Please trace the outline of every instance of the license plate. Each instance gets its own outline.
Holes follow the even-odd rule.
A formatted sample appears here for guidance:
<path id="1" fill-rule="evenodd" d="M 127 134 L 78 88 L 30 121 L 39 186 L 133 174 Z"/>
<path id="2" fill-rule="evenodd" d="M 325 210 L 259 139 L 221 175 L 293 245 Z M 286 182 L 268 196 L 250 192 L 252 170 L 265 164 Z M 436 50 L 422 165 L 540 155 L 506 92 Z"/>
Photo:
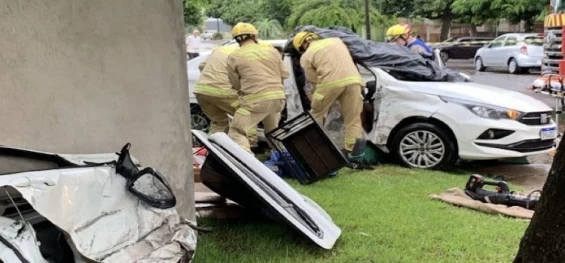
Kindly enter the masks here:
<path id="1" fill-rule="evenodd" d="M 552 127 L 550 128 L 545 128 L 541 129 L 540 134 L 541 140 L 549 140 L 557 138 L 557 131 L 556 127 Z"/>

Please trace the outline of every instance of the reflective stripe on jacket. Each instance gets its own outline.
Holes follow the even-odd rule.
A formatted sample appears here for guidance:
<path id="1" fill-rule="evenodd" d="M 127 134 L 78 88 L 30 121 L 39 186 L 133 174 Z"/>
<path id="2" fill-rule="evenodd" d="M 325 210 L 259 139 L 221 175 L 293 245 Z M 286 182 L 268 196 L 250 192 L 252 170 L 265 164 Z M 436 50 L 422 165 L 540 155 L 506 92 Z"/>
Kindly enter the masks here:
<path id="1" fill-rule="evenodd" d="M 279 53 L 275 48 L 264 46 L 257 44 L 247 44 L 231 54 L 228 59 L 228 74 L 230 82 L 235 90 L 238 90 L 243 102 L 251 103 L 259 101 L 279 99 L 285 99 L 283 80 L 289 77 L 289 72 L 281 58 Z"/>
<path id="2" fill-rule="evenodd" d="M 318 89 L 334 88 L 347 86 L 353 84 L 359 84 L 365 86 L 363 79 L 360 74 L 357 67 L 354 63 L 347 47 L 340 38 L 329 38 L 318 40 L 311 43 L 309 47 L 302 56 L 300 62 L 305 72 L 306 79 Z"/>
<path id="3" fill-rule="evenodd" d="M 228 46 L 215 49 L 205 62 L 201 64 L 203 68 L 198 82 L 193 93 L 207 95 L 217 97 L 237 97 L 237 91 L 233 89 L 228 77 L 227 62 L 229 55 L 238 49 L 240 47 Z"/>

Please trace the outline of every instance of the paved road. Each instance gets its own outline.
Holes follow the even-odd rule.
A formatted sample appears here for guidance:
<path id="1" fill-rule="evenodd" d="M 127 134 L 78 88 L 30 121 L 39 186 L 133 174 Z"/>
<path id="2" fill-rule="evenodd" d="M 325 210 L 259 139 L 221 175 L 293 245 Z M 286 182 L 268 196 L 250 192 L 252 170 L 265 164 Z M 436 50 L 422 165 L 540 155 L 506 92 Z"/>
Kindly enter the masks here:
<path id="1" fill-rule="evenodd" d="M 474 68 L 472 60 L 458 60 L 456 61 L 448 61 L 446 66 L 462 72 L 471 76 L 472 79 L 478 83 L 485 84 L 516 91 L 532 96 L 544 102 L 553 108 L 555 104 L 555 100 L 546 95 L 536 94 L 526 89 L 539 76 L 539 72 L 533 72 L 529 74 L 513 75 L 508 73 L 503 70 L 482 72 L 477 72 Z"/>

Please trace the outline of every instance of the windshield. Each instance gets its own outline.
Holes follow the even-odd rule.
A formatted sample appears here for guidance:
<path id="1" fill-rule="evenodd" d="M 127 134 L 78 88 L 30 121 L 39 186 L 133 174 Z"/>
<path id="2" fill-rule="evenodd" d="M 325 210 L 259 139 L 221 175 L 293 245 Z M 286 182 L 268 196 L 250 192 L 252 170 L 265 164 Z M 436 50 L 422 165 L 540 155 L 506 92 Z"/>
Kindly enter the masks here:
<path id="1" fill-rule="evenodd" d="M 544 40 L 542 36 L 527 36 L 529 37 L 525 37 L 525 42 L 529 45 L 542 46 L 543 44 L 543 40 Z"/>
<path id="2" fill-rule="evenodd" d="M 444 41 L 442 42 L 450 43 L 455 41 L 457 39 L 455 38 L 450 38 Z"/>

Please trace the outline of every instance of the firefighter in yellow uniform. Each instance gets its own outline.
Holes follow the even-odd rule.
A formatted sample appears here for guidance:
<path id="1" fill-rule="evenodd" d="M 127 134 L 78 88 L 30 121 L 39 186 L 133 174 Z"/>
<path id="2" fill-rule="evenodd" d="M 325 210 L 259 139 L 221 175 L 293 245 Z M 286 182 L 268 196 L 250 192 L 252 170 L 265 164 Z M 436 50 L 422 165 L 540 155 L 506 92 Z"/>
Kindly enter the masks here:
<path id="1" fill-rule="evenodd" d="M 351 153 L 357 139 L 362 137 L 362 125 L 360 116 L 363 106 L 362 89 L 365 84 L 345 44 L 338 38 L 331 38 L 321 39 L 317 34 L 308 32 L 300 32 L 293 38 L 293 45 L 295 49 L 302 53 L 300 63 L 305 72 L 306 80 L 313 86 L 314 92 L 312 96 L 312 100 L 311 113 L 318 123 L 323 124 L 324 117 L 328 112 L 330 108 L 335 101 L 339 101 L 344 119 L 345 130 L 344 147 L 347 152 Z"/>
<path id="2" fill-rule="evenodd" d="M 228 56 L 239 48 L 238 46 L 224 46 L 214 50 L 210 56 L 198 66 L 201 72 L 199 80 L 194 91 L 196 98 L 204 114 L 210 119 L 211 123 L 209 134 L 213 134 L 217 132 L 228 132 L 229 121 L 227 114 L 234 115 L 239 103 L 237 91 L 233 89 L 228 77 L 227 66 L 227 62 Z M 256 128 L 254 126 L 249 132 L 250 139 L 252 146 L 257 146 L 258 141 Z"/>
<path id="3" fill-rule="evenodd" d="M 266 133 L 276 128 L 280 119 L 280 113 L 284 108 L 286 100 L 283 84 L 283 80 L 289 76 L 289 72 L 285 67 L 279 53 L 275 48 L 258 44 L 257 37 L 258 31 L 254 26 L 248 23 L 238 23 L 232 30 L 232 36 L 239 44 L 241 48 L 230 55 L 228 59 L 228 75 L 233 88 L 239 92 L 241 104 L 237 110 L 229 130 L 229 136 L 241 147 L 250 152 L 250 145 L 248 139 L 248 131 L 262 121 Z"/>

